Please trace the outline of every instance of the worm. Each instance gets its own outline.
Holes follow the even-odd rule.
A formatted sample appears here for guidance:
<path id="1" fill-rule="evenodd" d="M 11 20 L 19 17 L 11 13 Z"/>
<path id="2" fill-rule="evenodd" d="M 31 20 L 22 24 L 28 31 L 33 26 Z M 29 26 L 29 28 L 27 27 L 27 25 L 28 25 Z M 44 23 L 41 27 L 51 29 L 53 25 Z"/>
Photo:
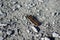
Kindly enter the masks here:
<path id="1" fill-rule="evenodd" d="M 27 15 L 27 17 L 35 26 L 39 26 L 41 24 L 37 19 L 36 17 L 31 15 Z"/>

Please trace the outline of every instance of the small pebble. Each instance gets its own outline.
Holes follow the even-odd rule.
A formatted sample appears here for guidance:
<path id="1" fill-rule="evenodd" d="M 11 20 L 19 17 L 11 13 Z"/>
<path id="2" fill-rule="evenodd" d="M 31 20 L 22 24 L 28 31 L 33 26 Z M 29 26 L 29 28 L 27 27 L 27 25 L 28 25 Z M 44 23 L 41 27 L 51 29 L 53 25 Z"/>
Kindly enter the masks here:
<path id="1" fill-rule="evenodd" d="M 34 26 L 30 26 L 33 30 L 34 32 L 38 32 L 36 28 Z"/>
<path id="2" fill-rule="evenodd" d="M 57 15 L 57 11 L 56 13 L 55 11 L 54 16 Z"/>
<path id="3" fill-rule="evenodd" d="M 40 31 L 40 28 L 39 27 L 35 27 L 38 32 Z"/>
<path id="4" fill-rule="evenodd" d="M 20 5 L 17 5 L 17 8 L 20 8 Z"/>
<path id="5" fill-rule="evenodd" d="M 58 34 L 54 32 L 52 34 L 53 37 L 59 37 L 59 34 Z"/>
<path id="6" fill-rule="evenodd" d="M 58 12 L 58 15 L 60 15 L 60 12 Z"/>
<path id="7" fill-rule="evenodd" d="M 15 30 L 12 30 L 10 35 L 13 35 L 15 32 Z"/>

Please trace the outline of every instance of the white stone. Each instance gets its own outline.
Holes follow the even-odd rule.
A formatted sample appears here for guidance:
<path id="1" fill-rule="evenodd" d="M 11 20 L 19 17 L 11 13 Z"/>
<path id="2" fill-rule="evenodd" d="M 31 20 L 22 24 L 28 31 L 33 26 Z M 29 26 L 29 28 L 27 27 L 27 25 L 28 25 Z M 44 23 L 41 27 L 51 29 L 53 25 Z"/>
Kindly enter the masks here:
<path id="1" fill-rule="evenodd" d="M 29 9 L 31 7 L 26 7 Z"/>
<path id="2" fill-rule="evenodd" d="M 25 20 L 26 20 L 26 17 L 22 18 Z"/>
<path id="3" fill-rule="evenodd" d="M 55 24 L 53 20 L 53 26 Z"/>
<path id="4" fill-rule="evenodd" d="M 20 8 L 20 5 L 17 5 L 18 8 Z"/>
<path id="5" fill-rule="evenodd" d="M 36 37 L 40 36 L 38 35 L 37 33 Z"/>
<path id="6" fill-rule="evenodd" d="M 30 3 L 28 6 L 31 7 L 32 7 Z"/>
<path id="7" fill-rule="evenodd" d="M 59 39 L 60 37 L 60 36 L 58 37 Z"/>
<path id="8" fill-rule="evenodd" d="M 7 31 L 7 34 L 10 35 L 11 33 L 11 31 Z"/>
<path id="9" fill-rule="evenodd" d="M 15 9 L 12 10 L 15 11 Z"/>
<path id="10" fill-rule="evenodd" d="M 45 37 L 45 40 L 51 40 L 49 38 Z"/>
<path id="11" fill-rule="evenodd" d="M 44 40 L 44 38 L 41 38 L 41 40 Z"/>
<path id="12" fill-rule="evenodd" d="M 38 13 L 40 10 L 37 10 Z"/>
<path id="13" fill-rule="evenodd" d="M 38 32 L 34 26 L 30 26 L 33 30 L 34 32 Z"/>
<path id="14" fill-rule="evenodd" d="M 3 35 L 1 30 L 0 32 L 0 36 L 2 36 Z"/>
<path id="15" fill-rule="evenodd" d="M 39 16 L 39 13 L 36 14 Z"/>
<path id="16" fill-rule="evenodd" d="M 46 8 L 46 11 L 48 11 L 48 8 Z"/>
<path id="17" fill-rule="evenodd" d="M 0 22 L 0 26 L 6 26 L 8 24 L 1 24 Z"/>
<path id="18" fill-rule="evenodd" d="M 1 12 L 0 10 L 0 14 L 4 14 Z"/>
<path id="19" fill-rule="evenodd" d="M 11 33 L 7 32 L 8 35 L 11 35 L 9 34 Z"/>
<path id="20" fill-rule="evenodd" d="M 17 34 L 17 29 L 15 27 L 15 33 L 13 34 Z"/>
<path id="21" fill-rule="evenodd" d="M 54 16 L 54 12 L 52 12 L 52 16 Z"/>
<path id="22" fill-rule="evenodd" d="M 32 5 L 35 6 L 35 4 Z"/>
<path id="23" fill-rule="evenodd" d="M 54 32 L 52 34 L 53 37 L 59 37 L 59 34 L 58 34 Z"/>
<path id="24" fill-rule="evenodd" d="M 12 3 L 14 4 L 17 3 L 13 1 Z"/>
<path id="25" fill-rule="evenodd" d="M 39 2 L 43 2 L 43 0 L 38 0 Z"/>
<path id="26" fill-rule="evenodd" d="M 25 30 L 28 32 L 29 34 L 29 30 Z"/>
<path id="27" fill-rule="evenodd" d="M 42 40 L 51 40 L 49 38 L 45 37 L 43 38 L 40 39 Z"/>

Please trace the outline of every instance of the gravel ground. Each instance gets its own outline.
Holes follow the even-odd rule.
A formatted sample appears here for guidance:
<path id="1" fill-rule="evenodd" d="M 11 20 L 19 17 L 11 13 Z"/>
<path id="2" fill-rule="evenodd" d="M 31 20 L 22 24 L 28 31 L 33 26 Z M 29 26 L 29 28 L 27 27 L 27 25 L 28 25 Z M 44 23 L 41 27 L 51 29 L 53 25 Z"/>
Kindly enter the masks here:
<path id="1" fill-rule="evenodd" d="M 0 40 L 60 40 L 60 0 L 0 0 Z M 27 15 L 32 15 L 32 18 L 34 15 L 37 19 L 41 24 L 42 25 L 37 26 L 30 20 L 29 19 L 28 17 L 27 19 Z"/>

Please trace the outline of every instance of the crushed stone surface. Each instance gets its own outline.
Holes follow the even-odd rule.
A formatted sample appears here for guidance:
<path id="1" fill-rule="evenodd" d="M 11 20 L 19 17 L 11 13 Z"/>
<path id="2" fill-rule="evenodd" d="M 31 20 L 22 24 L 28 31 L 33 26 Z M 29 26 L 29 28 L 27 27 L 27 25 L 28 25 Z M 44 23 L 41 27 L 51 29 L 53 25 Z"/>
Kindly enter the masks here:
<path id="1" fill-rule="evenodd" d="M 0 40 L 60 40 L 60 0 L 0 0 Z M 34 15 L 42 24 L 39 26 L 38 26 L 35 28 L 33 27 L 35 27 L 33 23 L 27 18 L 25 17 L 28 15 Z M 37 33 L 38 29 L 37 27 L 39 27 L 40 31 L 39 29 L 39 33 L 38 31 Z"/>

